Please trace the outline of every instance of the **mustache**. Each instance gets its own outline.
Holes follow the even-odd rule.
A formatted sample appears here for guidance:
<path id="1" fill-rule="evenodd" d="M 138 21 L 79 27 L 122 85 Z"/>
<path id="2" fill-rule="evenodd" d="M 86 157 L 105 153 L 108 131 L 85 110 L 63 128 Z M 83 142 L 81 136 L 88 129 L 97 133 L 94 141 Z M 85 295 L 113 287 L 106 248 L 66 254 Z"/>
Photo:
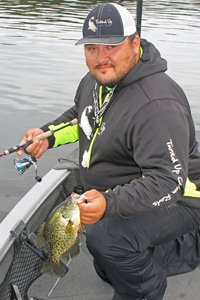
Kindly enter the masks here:
<path id="1" fill-rule="evenodd" d="M 111 63 L 105 62 L 107 63 L 100 63 L 98 64 L 94 67 L 95 69 L 106 66 L 115 66 Z"/>

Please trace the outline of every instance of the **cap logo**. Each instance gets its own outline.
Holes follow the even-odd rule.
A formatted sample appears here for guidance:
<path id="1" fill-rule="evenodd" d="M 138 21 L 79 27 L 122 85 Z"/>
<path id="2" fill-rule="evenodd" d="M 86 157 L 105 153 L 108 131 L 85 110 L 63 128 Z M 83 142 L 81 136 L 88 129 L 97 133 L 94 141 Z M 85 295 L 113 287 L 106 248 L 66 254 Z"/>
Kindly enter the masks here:
<path id="1" fill-rule="evenodd" d="M 97 28 L 94 23 L 95 19 L 94 16 L 90 18 L 88 24 L 88 29 L 93 30 L 91 31 L 96 32 Z"/>
<path id="2" fill-rule="evenodd" d="M 96 19 L 95 21 L 95 17 L 94 16 L 90 18 L 88 24 L 88 30 L 93 30 L 91 31 L 96 32 L 97 28 L 97 27 L 106 26 L 111 26 L 113 22 L 111 19 L 101 20 Z"/>

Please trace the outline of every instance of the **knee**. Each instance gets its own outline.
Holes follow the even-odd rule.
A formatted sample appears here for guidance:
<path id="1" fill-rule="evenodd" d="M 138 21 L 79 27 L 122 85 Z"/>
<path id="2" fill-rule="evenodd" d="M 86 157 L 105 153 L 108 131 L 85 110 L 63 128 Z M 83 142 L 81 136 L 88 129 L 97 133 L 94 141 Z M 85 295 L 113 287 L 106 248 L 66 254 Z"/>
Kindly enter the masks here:
<path id="1" fill-rule="evenodd" d="M 89 250 L 91 252 L 90 250 L 93 249 L 96 243 L 96 235 L 95 230 L 96 232 L 95 227 L 96 227 L 94 223 L 93 225 L 88 225 L 86 228 L 86 243 L 87 247 Z"/>
<path id="2" fill-rule="evenodd" d="M 107 233 L 106 227 L 103 223 L 105 222 L 98 221 L 98 222 L 92 225 L 87 226 L 86 229 L 86 241 L 87 247 L 92 256 L 98 260 L 100 257 L 105 256 L 106 252 L 108 251 L 109 239 L 110 238 L 108 234 Z"/>
<path id="3" fill-rule="evenodd" d="M 115 248 L 119 248 L 120 252 L 124 249 L 131 253 L 136 253 L 144 251 L 148 248 L 148 239 L 143 236 L 142 232 L 133 226 L 129 224 L 127 220 L 125 220 L 118 218 L 113 219 L 103 219 L 99 221 L 92 225 L 86 226 L 86 236 L 87 246 L 90 252 L 94 251 L 97 252 L 103 252 L 108 251 L 108 247 L 112 246 Z"/>

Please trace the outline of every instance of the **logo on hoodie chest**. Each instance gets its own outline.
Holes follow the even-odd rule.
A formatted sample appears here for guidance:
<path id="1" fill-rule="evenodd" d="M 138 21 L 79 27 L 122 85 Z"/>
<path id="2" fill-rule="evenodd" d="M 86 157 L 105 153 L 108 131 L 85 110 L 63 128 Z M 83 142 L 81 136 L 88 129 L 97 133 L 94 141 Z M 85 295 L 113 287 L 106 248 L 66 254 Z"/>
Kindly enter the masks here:
<path id="1" fill-rule="evenodd" d="M 87 106 L 86 106 L 82 113 L 79 125 L 81 127 L 87 138 L 89 141 L 93 136 L 93 130 L 91 124 L 90 126 L 89 117 L 90 115 L 93 111 L 93 106 L 91 105 Z M 106 122 L 102 122 L 98 130 L 98 135 L 102 135 L 106 128 Z"/>
<path id="2" fill-rule="evenodd" d="M 90 140 L 92 133 L 92 128 L 89 122 L 88 116 L 91 112 L 93 108 L 91 105 L 90 106 L 86 106 L 82 113 L 79 125 L 81 127 L 87 138 L 88 139 Z"/>

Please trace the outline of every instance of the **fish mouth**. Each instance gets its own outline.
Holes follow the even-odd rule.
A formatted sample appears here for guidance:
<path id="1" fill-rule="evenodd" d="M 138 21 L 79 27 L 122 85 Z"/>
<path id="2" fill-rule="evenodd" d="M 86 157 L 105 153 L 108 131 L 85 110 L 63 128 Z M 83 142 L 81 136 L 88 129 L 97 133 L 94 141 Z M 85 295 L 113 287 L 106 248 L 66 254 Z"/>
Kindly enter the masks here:
<path id="1" fill-rule="evenodd" d="M 80 204 L 81 203 L 86 202 L 87 198 L 83 195 L 80 195 L 73 192 L 71 195 L 71 201 L 74 203 Z"/>

